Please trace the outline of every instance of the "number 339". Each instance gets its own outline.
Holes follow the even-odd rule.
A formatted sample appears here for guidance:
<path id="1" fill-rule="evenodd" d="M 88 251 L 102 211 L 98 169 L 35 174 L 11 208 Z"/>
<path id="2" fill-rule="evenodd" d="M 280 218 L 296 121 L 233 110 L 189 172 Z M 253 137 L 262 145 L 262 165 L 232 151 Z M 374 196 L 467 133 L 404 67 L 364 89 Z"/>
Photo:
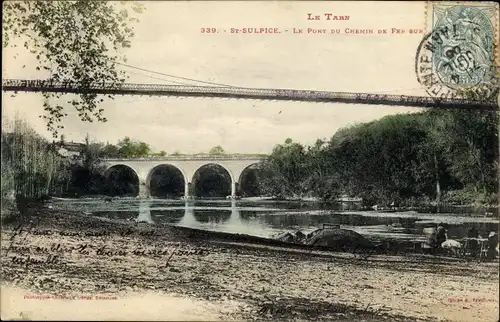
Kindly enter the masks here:
<path id="1" fill-rule="evenodd" d="M 216 30 L 216 28 L 201 28 L 201 33 L 214 33 L 218 32 Z"/>

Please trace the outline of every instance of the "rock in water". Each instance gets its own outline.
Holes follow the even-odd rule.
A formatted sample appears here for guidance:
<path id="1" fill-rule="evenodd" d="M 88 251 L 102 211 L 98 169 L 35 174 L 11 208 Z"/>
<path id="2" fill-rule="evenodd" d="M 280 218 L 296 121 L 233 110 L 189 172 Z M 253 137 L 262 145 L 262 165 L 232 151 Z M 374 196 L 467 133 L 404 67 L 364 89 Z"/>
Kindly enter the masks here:
<path id="1" fill-rule="evenodd" d="M 297 231 L 295 235 L 298 239 L 302 239 L 306 237 L 306 235 L 300 231 Z"/>
<path id="2" fill-rule="evenodd" d="M 358 233 L 354 231 L 345 229 L 336 229 L 334 230 L 324 230 L 315 235 L 310 239 L 308 240 L 307 245 L 313 245 L 324 246 L 333 248 L 340 249 L 353 248 L 351 249 L 367 248 L 371 249 L 375 248 L 375 245 L 365 237 Z"/>
<path id="3" fill-rule="evenodd" d="M 290 233 L 289 232 L 285 232 L 276 236 L 275 239 L 284 242 L 292 242 L 294 240 L 294 236 Z"/>

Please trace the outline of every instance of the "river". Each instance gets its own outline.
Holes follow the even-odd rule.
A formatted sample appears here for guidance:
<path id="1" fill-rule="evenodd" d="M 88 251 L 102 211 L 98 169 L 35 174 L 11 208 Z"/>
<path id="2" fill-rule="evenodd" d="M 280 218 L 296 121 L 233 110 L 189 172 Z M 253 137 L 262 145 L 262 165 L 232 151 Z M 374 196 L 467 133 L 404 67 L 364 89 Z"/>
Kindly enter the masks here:
<path id="1" fill-rule="evenodd" d="M 413 241 L 424 240 L 423 227 L 434 227 L 441 222 L 448 224 L 448 237 L 454 239 L 464 237 L 469 228 L 475 225 L 481 236 L 487 237 L 490 231 L 499 231 L 499 219 L 494 217 L 474 216 L 459 214 L 442 214 L 418 213 L 413 211 L 388 213 L 372 211 L 351 211 L 336 209 L 324 209 L 318 204 L 295 202 L 277 202 L 261 200 L 210 200 L 183 201 L 177 200 L 153 199 L 141 200 L 130 198 L 116 199 L 107 203 L 102 199 L 55 199 L 51 204 L 52 208 L 95 216 L 132 221 L 140 221 L 152 224 L 162 223 L 206 230 L 245 234 L 268 238 L 280 232 L 301 230 L 308 232 L 320 227 L 323 223 L 339 224 L 344 228 L 354 230 L 373 240 L 398 240 Z"/>

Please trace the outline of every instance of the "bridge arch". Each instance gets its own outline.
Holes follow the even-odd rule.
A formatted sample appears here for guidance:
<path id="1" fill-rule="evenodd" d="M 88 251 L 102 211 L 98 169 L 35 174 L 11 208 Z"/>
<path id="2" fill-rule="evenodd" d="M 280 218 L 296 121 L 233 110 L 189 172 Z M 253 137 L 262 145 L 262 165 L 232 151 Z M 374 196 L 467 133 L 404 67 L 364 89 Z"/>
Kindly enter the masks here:
<path id="1" fill-rule="evenodd" d="M 175 175 L 176 173 L 181 175 L 180 176 L 183 181 L 179 183 L 173 192 L 172 197 L 187 196 L 188 194 L 188 186 L 190 181 L 183 168 L 169 163 L 163 163 L 154 166 L 146 172 L 147 174 L 144 182 L 149 195 L 155 196 L 157 197 L 156 193 L 155 193 L 157 189 L 153 183 L 153 177 L 155 176 L 155 172 L 160 172 L 161 170 L 165 170 L 169 171 L 170 169 L 171 174 Z M 161 176 L 161 172 L 159 175 Z"/>
<path id="2" fill-rule="evenodd" d="M 226 178 L 229 184 L 227 189 L 220 189 L 224 191 L 225 196 L 221 195 L 218 197 L 225 197 L 229 195 L 234 196 L 236 191 L 236 183 L 234 175 L 229 167 L 226 166 L 217 162 L 207 162 L 197 167 L 192 176 L 191 181 L 193 188 L 193 193 L 196 197 L 198 188 L 199 188 L 203 181 L 198 177 L 202 175 L 201 171 L 210 167 L 215 167 L 223 170 L 227 176 Z"/>
<path id="3" fill-rule="evenodd" d="M 139 175 L 133 168 L 128 165 L 124 164 L 114 164 L 106 169 L 104 172 L 104 175 L 106 183 L 106 194 L 115 196 L 116 195 L 126 195 L 137 196 L 139 193 L 141 181 Z"/>
<path id="4" fill-rule="evenodd" d="M 218 166 L 224 169 L 228 173 L 230 177 L 232 182 L 236 182 L 235 179 L 235 178 L 231 170 L 226 166 L 222 164 L 215 161 L 213 162 L 208 162 L 201 165 L 196 168 L 198 169 L 195 170 L 191 179 L 191 183 L 194 180 L 195 176 L 199 170 L 207 166 L 209 166 L 213 165 Z"/>
<path id="5" fill-rule="evenodd" d="M 237 183 L 241 183 L 242 179 L 244 176 L 246 171 L 251 170 L 251 168 L 259 168 L 257 167 L 261 164 L 259 162 L 255 162 L 255 163 L 250 164 L 241 170 Z"/>
<path id="6" fill-rule="evenodd" d="M 247 183 L 245 180 L 246 176 L 247 176 L 249 171 L 259 169 L 260 162 L 256 162 L 251 164 L 250 164 L 241 170 L 238 180 L 238 193 L 243 196 L 247 195 L 247 191 L 244 190 L 249 188 L 246 187 Z M 256 195 L 255 196 L 260 194 L 260 190 L 259 192 L 257 187 L 254 191 L 249 192 L 252 196 Z M 256 182 L 252 184 L 259 184 Z"/>

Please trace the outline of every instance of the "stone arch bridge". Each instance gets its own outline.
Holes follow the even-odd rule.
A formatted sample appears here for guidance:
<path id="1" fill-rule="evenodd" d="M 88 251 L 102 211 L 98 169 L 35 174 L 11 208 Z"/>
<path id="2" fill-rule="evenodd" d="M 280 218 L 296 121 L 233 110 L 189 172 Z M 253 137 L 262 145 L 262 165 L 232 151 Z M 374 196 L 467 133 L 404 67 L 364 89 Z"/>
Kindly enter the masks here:
<path id="1" fill-rule="evenodd" d="M 171 156 L 159 157 L 107 159 L 102 160 L 105 166 L 105 176 L 108 176 L 113 167 L 124 166 L 129 168 L 136 174 L 139 181 L 139 197 L 146 198 L 150 196 L 150 185 L 153 173 L 159 166 L 170 166 L 175 168 L 181 172 L 184 180 L 184 198 L 190 198 L 191 185 L 198 170 L 207 165 L 216 165 L 221 167 L 226 170 L 231 179 L 231 197 L 235 199 L 237 191 L 237 186 L 240 181 L 245 170 L 255 165 L 264 160 L 266 156 L 258 155 L 205 155 L 201 156 Z"/>

